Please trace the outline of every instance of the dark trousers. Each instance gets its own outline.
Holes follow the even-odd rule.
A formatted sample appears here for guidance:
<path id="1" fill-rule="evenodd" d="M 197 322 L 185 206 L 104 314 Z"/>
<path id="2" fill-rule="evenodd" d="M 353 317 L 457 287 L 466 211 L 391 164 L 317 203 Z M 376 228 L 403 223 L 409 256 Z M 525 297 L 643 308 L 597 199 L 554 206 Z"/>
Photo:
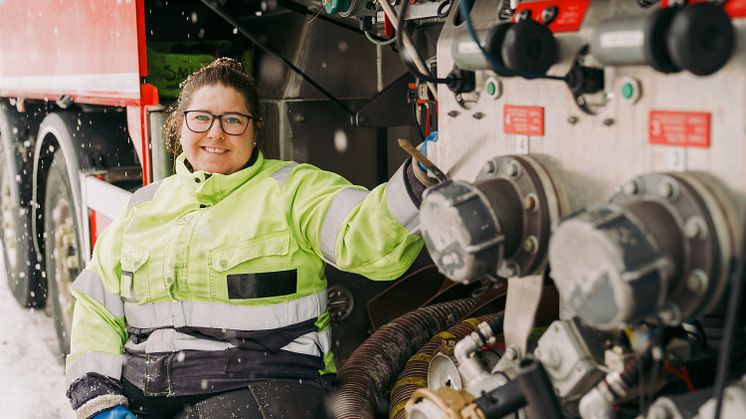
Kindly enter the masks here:
<path id="1" fill-rule="evenodd" d="M 123 380 L 124 393 L 130 404 L 129 408 L 140 419 L 235 419 L 239 418 L 252 419 L 291 418 L 305 419 L 328 418 L 325 407 L 326 391 L 319 384 L 287 379 L 272 379 L 264 381 L 250 384 L 246 387 L 218 394 L 213 394 L 172 397 L 158 396 L 145 396 L 141 390 L 127 381 Z"/>

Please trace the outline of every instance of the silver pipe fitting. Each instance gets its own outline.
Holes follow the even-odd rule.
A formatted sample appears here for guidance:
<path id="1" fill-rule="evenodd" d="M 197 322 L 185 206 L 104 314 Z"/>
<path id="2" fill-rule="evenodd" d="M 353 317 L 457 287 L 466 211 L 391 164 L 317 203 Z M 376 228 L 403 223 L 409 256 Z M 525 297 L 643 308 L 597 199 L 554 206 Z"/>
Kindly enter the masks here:
<path id="1" fill-rule="evenodd" d="M 397 32 L 396 36 L 401 36 L 404 48 L 408 54 L 409 54 L 418 70 L 423 73 L 429 74 L 430 72 L 424 61 L 419 55 L 412 41 L 402 28 L 396 27 Z M 398 22 L 398 14 L 387 0 L 379 0 L 379 3 L 389 17 L 394 22 Z M 437 98 L 437 89 L 434 83 L 427 82 L 427 85 L 433 96 Z"/>

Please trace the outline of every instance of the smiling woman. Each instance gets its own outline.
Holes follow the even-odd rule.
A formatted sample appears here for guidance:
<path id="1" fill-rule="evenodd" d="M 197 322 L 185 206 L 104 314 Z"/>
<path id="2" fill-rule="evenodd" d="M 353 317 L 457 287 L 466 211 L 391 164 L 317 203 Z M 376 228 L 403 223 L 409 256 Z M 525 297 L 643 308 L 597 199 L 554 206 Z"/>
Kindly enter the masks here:
<path id="1" fill-rule="evenodd" d="M 201 71 L 197 72 L 186 80 L 182 86 L 183 90 L 167 122 L 167 135 L 175 154 L 184 153 L 187 160 L 195 170 L 202 170 L 213 173 L 230 174 L 244 167 L 251 158 L 262 123 L 255 86 L 252 79 L 242 71 L 241 64 L 236 61 L 225 59 L 219 59 Z"/>
<path id="2" fill-rule="evenodd" d="M 132 412 L 149 417 L 199 418 L 232 417 L 259 418 L 271 417 L 324 418 L 324 399 L 335 372 L 324 264 L 379 280 L 392 280 L 404 273 L 419 253 L 423 242 L 417 231 L 419 204 L 424 187 L 414 172 L 418 167 L 407 160 L 389 182 L 369 191 L 337 175 L 306 164 L 267 159 L 255 146 L 263 125 L 253 82 L 235 60 L 218 59 L 186 80 L 180 97 L 169 118 L 168 132 L 176 157 L 176 174 L 135 192 L 125 213 L 99 237 L 90 263 L 80 274 L 72 290 L 77 298 L 70 356 L 67 361 L 68 395 L 80 419 L 105 414 L 108 419 L 129 418 Z"/>
<path id="3" fill-rule="evenodd" d="M 243 168 L 249 160 L 255 145 L 255 132 L 250 110 L 246 108 L 246 101 L 240 93 L 232 88 L 219 84 L 201 87 L 194 94 L 188 108 L 184 113 L 184 122 L 181 129 L 181 147 L 187 159 L 195 170 L 202 170 L 214 173 L 231 174 Z"/>

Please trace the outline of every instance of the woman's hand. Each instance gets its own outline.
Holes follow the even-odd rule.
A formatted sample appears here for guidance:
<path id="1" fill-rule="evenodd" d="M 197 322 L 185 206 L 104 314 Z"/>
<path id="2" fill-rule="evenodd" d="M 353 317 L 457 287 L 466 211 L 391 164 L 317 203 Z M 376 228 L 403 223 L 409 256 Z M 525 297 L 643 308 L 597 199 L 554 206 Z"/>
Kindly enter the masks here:
<path id="1" fill-rule="evenodd" d="M 412 158 L 412 163 L 414 163 L 413 171 L 417 179 L 423 186 L 428 187 L 434 186 L 438 181 L 428 170 L 426 166 L 416 160 L 417 159 Z M 426 139 L 422 143 L 417 146 L 417 148 L 423 156 L 427 157 L 429 143 L 433 143 L 438 141 L 438 132 L 434 131 L 428 135 Z"/>
<path id="2" fill-rule="evenodd" d="M 99 413 L 98 413 L 91 418 L 93 419 L 136 419 L 136 417 L 128 408 L 123 405 L 118 405 L 110 409 Z"/>

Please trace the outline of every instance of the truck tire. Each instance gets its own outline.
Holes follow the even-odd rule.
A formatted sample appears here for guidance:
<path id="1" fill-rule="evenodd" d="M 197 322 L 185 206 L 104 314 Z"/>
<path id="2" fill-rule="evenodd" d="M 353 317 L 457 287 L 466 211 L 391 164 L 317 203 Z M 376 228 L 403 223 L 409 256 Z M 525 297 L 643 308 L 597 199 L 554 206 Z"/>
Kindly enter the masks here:
<path id="1" fill-rule="evenodd" d="M 18 302 L 25 307 L 40 307 L 44 305 L 46 294 L 44 285 L 40 278 L 37 259 L 33 246 L 31 229 L 32 221 L 32 215 L 29 207 L 21 205 L 21 193 L 20 182 L 21 176 L 29 176 L 20 172 L 18 160 L 12 151 L 10 139 L 6 138 L 0 138 L 0 212 L 2 216 L 2 223 L 0 227 L 0 237 L 6 278 L 11 291 Z"/>
<path id="2" fill-rule="evenodd" d="M 49 311 L 53 317 L 58 338 L 60 351 L 63 356 L 69 354 L 74 299 L 71 292 L 73 282 L 82 268 L 81 248 L 76 216 L 78 209 L 78 203 L 74 202 L 71 186 L 63 153 L 57 149 L 53 158 L 46 181 L 44 204 L 44 241 L 46 274 L 49 294 L 48 302 L 51 306 Z"/>

